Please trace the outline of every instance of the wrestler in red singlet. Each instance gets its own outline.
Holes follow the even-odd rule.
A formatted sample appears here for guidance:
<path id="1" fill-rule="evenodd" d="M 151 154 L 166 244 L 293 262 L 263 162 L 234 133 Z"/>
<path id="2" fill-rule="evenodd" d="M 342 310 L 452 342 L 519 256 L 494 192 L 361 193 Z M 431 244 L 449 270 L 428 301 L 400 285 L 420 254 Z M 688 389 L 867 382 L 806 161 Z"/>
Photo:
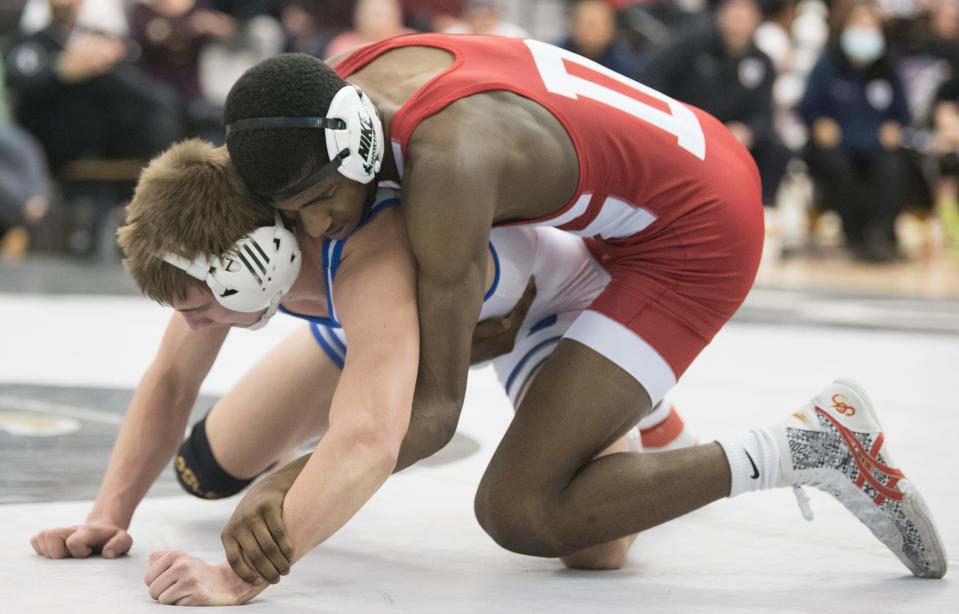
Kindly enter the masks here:
<path id="1" fill-rule="evenodd" d="M 586 237 L 591 250 L 613 276 L 609 285 L 565 335 L 589 346 L 625 369 L 643 384 L 654 402 L 664 394 L 741 304 L 753 282 L 762 249 L 763 221 L 760 178 L 749 153 L 720 122 L 702 111 L 679 102 L 578 55 L 538 41 L 490 37 L 423 34 L 398 37 L 360 49 L 335 67 L 344 79 L 390 50 L 411 46 L 436 47 L 450 52 L 456 58 L 448 69 L 427 83 L 395 115 L 388 129 L 400 175 L 409 138 L 421 122 L 460 98 L 492 90 L 504 90 L 526 97 L 550 111 L 563 124 L 579 156 L 579 182 L 573 199 L 550 216 L 516 223 L 553 226 Z"/>

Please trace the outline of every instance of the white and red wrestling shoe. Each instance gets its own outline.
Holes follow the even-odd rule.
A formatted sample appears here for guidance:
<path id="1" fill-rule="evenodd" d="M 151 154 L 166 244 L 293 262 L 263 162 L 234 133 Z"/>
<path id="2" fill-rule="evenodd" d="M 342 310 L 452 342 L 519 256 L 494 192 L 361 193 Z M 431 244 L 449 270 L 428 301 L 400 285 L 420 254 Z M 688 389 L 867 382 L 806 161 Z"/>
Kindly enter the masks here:
<path id="1" fill-rule="evenodd" d="M 781 470 L 778 486 L 793 486 L 804 516 L 811 521 L 812 513 L 801 485 L 813 486 L 834 496 L 851 512 L 918 577 L 941 578 L 947 570 L 947 555 L 930 512 L 917 489 L 892 460 L 882 429 L 869 398 L 859 385 L 849 380 L 839 378 L 783 423 L 771 429 L 780 448 Z"/>

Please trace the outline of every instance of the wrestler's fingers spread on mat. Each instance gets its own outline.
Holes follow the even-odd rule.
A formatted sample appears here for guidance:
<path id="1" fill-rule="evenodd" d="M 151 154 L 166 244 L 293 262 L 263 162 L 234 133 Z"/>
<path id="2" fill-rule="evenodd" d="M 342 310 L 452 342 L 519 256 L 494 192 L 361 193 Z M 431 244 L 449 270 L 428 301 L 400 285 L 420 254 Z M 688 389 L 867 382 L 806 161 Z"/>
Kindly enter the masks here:
<path id="1" fill-rule="evenodd" d="M 280 574 L 269 559 L 262 550 L 260 545 L 251 531 L 238 533 L 237 538 L 245 557 L 247 561 L 252 564 L 255 571 L 264 579 L 274 584 L 278 582 L 280 578 Z"/>
<path id="2" fill-rule="evenodd" d="M 291 563 L 294 557 L 294 549 L 291 541 L 288 535 L 284 524 L 282 520 L 282 507 L 269 507 L 264 514 L 264 518 L 271 534 L 285 557 Z"/>
<path id="3" fill-rule="evenodd" d="M 232 533 L 224 532 L 221 536 L 221 540 L 223 544 L 227 560 L 236 575 L 248 583 L 253 584 L 262 579 L 259 573 L 255 571 L 245 558 L 239 544 Z"/>
<path id="4" fill-rule="evenodd" d="M 253 534 L 263 553 L 270 561 L 279 574 L 285 575 L 289 572 L 290 562 L 279 546 L 276 542 L 273 534 L 265 520 L 253 526 Z"/>

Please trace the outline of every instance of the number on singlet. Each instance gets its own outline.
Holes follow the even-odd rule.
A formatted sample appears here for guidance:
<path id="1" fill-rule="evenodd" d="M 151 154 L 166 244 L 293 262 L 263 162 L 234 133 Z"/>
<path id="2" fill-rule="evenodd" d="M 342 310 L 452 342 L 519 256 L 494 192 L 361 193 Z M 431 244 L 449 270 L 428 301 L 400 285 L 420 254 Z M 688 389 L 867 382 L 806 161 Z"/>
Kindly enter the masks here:
<path id="1" fill-rule="evenodd" d="M 525 43 L 529 48 L 546 89 L 553 93 L 574 99 L 583 96 L 628 113 L 676 136 L 679 146 L 701 159 L 705 159 L 705 137 L 698 119 L 691 110 L 677 101 L 651 88 L 608 69 L 593 61 L 566 50 L 538 41 L 526 39 Z M 645 95 L 663 102 L 670 109 L 668 113 L 619 92 L 568 73 L 564 65 L 564 60 L 584 67 L 630 87 Z"/>

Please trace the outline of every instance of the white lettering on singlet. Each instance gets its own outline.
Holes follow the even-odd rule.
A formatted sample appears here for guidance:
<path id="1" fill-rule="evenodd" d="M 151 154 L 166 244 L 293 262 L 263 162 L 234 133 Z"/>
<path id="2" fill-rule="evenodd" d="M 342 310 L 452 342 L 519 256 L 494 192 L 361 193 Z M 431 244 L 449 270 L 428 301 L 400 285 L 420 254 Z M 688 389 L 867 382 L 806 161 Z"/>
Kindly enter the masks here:
<path id="1" fill-rule="evenodd" d="M 656 220 L 657 216 L 647 209 L 633 205 L 623 200 L 611 196 L 606 198 L 598 214 L 583 230 L 570 232 L 585 237 L 599 236 L 605 239 L 619 238 L 632 236 L 644 230 Z"/>
<path id="2" fill-rule="evenodd" d="M 566 50 L 538 41 L 526 39 L 525 43 L 530 50 L 546 89 L 552 93 L 574 99 L 585 97 L 630 114 L 675 136 L 680 147 L 704 161 L 706 151 L 705 136 L 702 127 L 694 113 L 683 104 L 651 88 L 608 69 L 593 61 Z M 670 109 L 668 113 L 641 101 L 578 76 L 569 74 L 564 65 L 564 60 L 581 66 L 632 88 L 638 92 L 662 102 Z"/>

